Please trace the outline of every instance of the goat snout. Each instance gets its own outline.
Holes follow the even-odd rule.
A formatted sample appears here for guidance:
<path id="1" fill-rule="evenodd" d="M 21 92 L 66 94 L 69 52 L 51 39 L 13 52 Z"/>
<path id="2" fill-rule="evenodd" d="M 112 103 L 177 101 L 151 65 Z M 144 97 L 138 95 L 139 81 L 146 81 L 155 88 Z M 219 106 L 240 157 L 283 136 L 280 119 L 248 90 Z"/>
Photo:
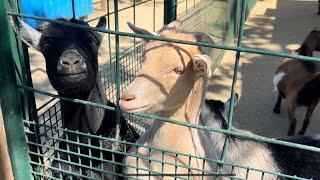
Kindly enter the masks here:
<path id="1" fill-rule="evenodd" d="M 121 96 L 121 98 L 122 101 L 130 101 L 135 99 L 137 97 L 135 95 L 130 93 L 127 93 Z"/>
<path id="2" fill-rule="evenodd" d="M 61 57 L 60 57 L 58 62 L 57 69 L 58 73 L 65 75 L 69 75 L 83 73 L 86 71 L 86 66 L 84 58 L 75 50 L 71 49 L 73 50 L 68 50 L 62 53 Z"/>
<path id="3" fill-rule="evenodd" d="M 86 70 L 86 64 L 85 66 L 84 60 L 80 59 L 60 59 L 58 63 L 57 70 L 57 72 L 63 75 L 67 75 L 80 74 L 85 72 Z"/>
<path id="4" fill-rule="evenodd" d="M 67 66 L 80 65 L 84 62 L 83 61 L 82 59 L 63 59 L 61 60 L 60 61 L 61 65 L 63 66 Z"/>
<path id="5" fill-rule="evenodd" d="M 135 94 L 131 93 L 126 93 L 122 95 L 119 102 L 120 107 L 123 111 L 130 112 L 139 112 L 144 111 L 149 109 L 150 107 L 149 103 L 147 102 L 142 98 L 137 98 L 137 96 Z"/>

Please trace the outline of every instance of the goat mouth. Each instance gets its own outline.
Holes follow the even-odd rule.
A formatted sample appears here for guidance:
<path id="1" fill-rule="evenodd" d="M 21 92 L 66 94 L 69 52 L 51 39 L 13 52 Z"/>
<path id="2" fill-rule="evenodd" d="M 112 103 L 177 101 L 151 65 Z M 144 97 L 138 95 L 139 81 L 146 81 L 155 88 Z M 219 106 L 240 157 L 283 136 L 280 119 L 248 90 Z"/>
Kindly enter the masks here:
<path id="1" fill-rule="evenodd" d="M 128 113 L 141 112 L 147 111 L 150 107 L 150 105 L 146 105 L 137 107 L 129 107 L 123 104 L 123 103 L 120 99 L 120 106 L 121 110 L 122 110 Z"/>
<path id="2" fill-rule="evenodd" d="M 80 73 L 74 73 L 70 74 L 72 73 L 68 74 L 60 74 L 60 76 L 67 79 L 72 78 L 72 79 L 75 78 L 82 78 L 86 76 L 86 73 L 82 72 Z"/>

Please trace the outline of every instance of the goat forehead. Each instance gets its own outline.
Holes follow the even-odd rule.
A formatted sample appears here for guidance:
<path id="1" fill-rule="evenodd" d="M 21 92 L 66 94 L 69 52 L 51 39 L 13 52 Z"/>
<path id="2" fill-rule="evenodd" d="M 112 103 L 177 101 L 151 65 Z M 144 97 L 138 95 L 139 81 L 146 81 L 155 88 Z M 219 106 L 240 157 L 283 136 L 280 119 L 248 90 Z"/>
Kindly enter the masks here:
<path id="1" fill-rule="evenodd" d="M 176 44 L 172 43 L 153 42 L 147 45 L 145 52 L 146 62 L 153 63 L 151 64 L 155 64 L 166 66 L 177 65 L 186 66 L 186 64 L 190 61 L 192 56 L 198 52 L 196 52 L 197 50 L 195 46 Z"/>
<path id="2" fill-rule="evenodd" d="M 157 72 L 168 71 L 172 70 L 174 68 L 184 69 L 187 65 L 190 60 L 190 58 L 186 53 L 177 51 L 175 49 L 171 48 L 162 48 L 162 49 L 155 52 L 150 53 L 146 54 L 145 68 L 148 69 L 153 69 L 153 71 Z"/>

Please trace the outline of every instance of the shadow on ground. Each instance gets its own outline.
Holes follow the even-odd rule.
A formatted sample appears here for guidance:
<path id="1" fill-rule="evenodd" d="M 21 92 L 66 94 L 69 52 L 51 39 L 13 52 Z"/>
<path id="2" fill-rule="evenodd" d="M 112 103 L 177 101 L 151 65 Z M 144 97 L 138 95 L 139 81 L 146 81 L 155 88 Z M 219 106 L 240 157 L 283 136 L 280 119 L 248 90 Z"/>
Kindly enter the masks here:
<path id="1" fill-rule="evenodd" d="M 239 71 L 239 80 L 240 88 L 236 91 L 241 91 L 241 98 L 235 110 L 235 127 L 252 131 L 257 134 L 272 137 L 285 136 L 288 128 L 288 122 L 283 105 L 281 115 L 276 115 L 271 111 L 275 102 L 277 93 L 273 91 L 273 87 L 272 80 L 274 71 L 284 58 L 244 53 L 241 57 L 241 65 Z M 316 16 L 317 2 L 315 1 L 279 0 L 274 5 L 269 7 L 263 12 L 252 14 L 247 23 L 244 34 L 244 47 L 261 48 L 271 50 L 289 52 L 292 50 L 291 46 L 297 47 L 304 39 L 307 35 L 315 26 L 319 25 L 320 16 Z M 308 134 L 320 133 L 320 115 L 318 110 L 312 117 L 307 133 Z M 225 78 L 232 78 L 232 72 L 228 71 L 233 67 L 230 65 L 219 67 L 221 74 L 219 77 L 215 76 L 213 81 L 218 81 Z M 304 108 L 297 111 L 298 122 L 296 131 L 300 128 L 305 112 Z M 220 86 L 214 85 L 208 89 L 217 92 L 230 88 L 230 84 L 226 86 Z M 254 7 L 258 9 L 263 7 Z M 263 6 L 262 2 L 259 6 Z"/>

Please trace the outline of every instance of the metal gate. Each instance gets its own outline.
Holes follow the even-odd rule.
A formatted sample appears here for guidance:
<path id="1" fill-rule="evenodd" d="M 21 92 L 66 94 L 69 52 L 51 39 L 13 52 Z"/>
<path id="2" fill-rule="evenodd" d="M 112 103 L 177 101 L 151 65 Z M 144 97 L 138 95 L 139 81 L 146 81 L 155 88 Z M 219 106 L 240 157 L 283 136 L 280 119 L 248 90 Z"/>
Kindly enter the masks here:
<path id="1" fill-rule="evenodd" d="M 61 127 L 61 111 L 59 101 L 61 100 L 88 105 L 99 108 L 109 109 L 120 112 L 118 107 L 114 108 L 104 105 L 81 100 L 62 97 L 37 89 L 33 88 L 27 47 L 22 44 L 19 32 L 14 31 L 9 22 L 9 16 L 15 16 L 39 20 L 106 33 L 109 45 L 109 53 L 107 63 L 100 67 L 100 77 L 103 83 L 108 99 L 114 102 L 118 101 L 122 90 L 133 80 L 143 61 L 141 54 L 144 48 L 143 44 L 138 39 L 142 38 L 207 47 L 215 49 L 217 63 L 212 66 L 212 71 L 218 66 L 225 50 L 235 51 L 236 55 L 232 85 L 231 98 L 233 99 L 240 57 L 241 53 L 251 53 L 283 57 L 289 57 L 301 60 L 311 60 L 316 61 L 320 59 L 258 49 L 242 47 L 243 28 L 246 17 L 255 1 L 241 0 L 198 0 L 188 1 L 166 0 L 163 4 L 163 23 L 167 24 L 175 19 L 184 20 L 184 29 L 192 31 L 201 31 L 210 34 L 218 43 L 212 44 L 140 35 L 119 31 L 119 14 L 129 9 L 133 11 L 133 23 L 136 22 L 136 9 L 141 5 L 147 3 L 153 8 L 153 30 L 157 30 L 155 26 L 156 16 L 155 8 L 158 4 L 155 0 L 133 1 L 131 6 L 119 8 L 117 0 L 113 1 L 113 8 L 110 9 L 110 1 L 107 1 L 108 12 L 102 15 L 107 17 L 109 23 L 114 16 L 114 27 L 110 27 L 110 22 L 107 30 L 86 27 L 56 20 L 19 13 L 19 7 L 16 0 L 2 0 L 0 4 L 0 32 L 1 76 L 0 81 L 2 86 L 0 91 L 3 115 L 13 172 L 16 179 L 60 179 L 52 176 L 52 170 L 59 171 L 83 179 L 95 179 L 92 173 L 106 173 L 102 167 L 89 166 L 64 160 L 53 155 L 58 151 L 106 163 L 116 164 L 117 162 L 103 159 L 102 155 L 98 157 L 62 150 L 57 146 L 59 142 L 64 142 L 87 148 L 91 151 L 96 149 L 102 152 L 109 152 L 113 154 L 125 154 L 128 152 L 112 147 L 106 147 L 105 144 L 120 144 L 143 147 L 143 145 L 122 141 L 119 136 L 111 137 L 103 137 L 77 131 L 72 131 Z M 307 146 L 234 131 L 232 127 L 233 107 L 232 102 L 228 120 L 228 129 L 217 129 L 185 123 L 143 113 L 126 114 L 127 118 L 139 133 L 143 133 L 153 121 L 161 121 L 228 135 L 228 137 L 234 136 L 260 142 L 271 143 L 318 152 L 320 153 L 320 149 Z M 229 137 L 225 142 L 221 159 L 208 159 L 178 152 L 154 147 L 146 147 L 150 152 L 155 151 L 166 153 L 176 156 L 185 156 L 191 159 L 199 159 L 213 163 L 219 166 L 229 166 L 233 169 L 238 168 L 245 169 L 248 174 L 252 172 L 260 172 L 262 179 L 266 175 L 273 175 L 280 179 L 304 179 L 299 177 L 282 174 L 278 172 L 269 172 L 251 167 L 246 167 L 236 164 L 229 164 L 223 161 L 228 152 Z M 90 169 L 90 174 L 50 166 L 53 160 L 64 162 L 76 167 Z M 68 134 L 72 134 L 78 137 L 88 137 L 99 140 L 99 145 L 86 144 L 79 141 L 72 141 L 68 139 Z M 39 93 L 52 97 L 48 102 L 36 108 L 34 93 Z M 133 39 L 133 46 L 124 50 L 120 48 L 122 37 L 128 37 Z M 198 170 L 203 174 L 208 173 L 218 176 L 223 176 L 218 172 L 209 172 Z M 148 160 L 164 164 L 169 163 L 148 158 Z M 232 176 L 225 176 L 234 179 L 243 179 L 243 178 Z M 235 36 L 238 44 L 233 45 Z M 125 168 L 128 164 L 119 163 Z M 182 166 L 177 163 L 172 166 Z M 126 176 L 122 174 L 115 174 L 119 176 Z M 63 133 L 67 138 L 62 138 Z M 114 49 L 111 43 L 115 44 Z M 92 21 L 96 19 L 87 20 Z"/>

